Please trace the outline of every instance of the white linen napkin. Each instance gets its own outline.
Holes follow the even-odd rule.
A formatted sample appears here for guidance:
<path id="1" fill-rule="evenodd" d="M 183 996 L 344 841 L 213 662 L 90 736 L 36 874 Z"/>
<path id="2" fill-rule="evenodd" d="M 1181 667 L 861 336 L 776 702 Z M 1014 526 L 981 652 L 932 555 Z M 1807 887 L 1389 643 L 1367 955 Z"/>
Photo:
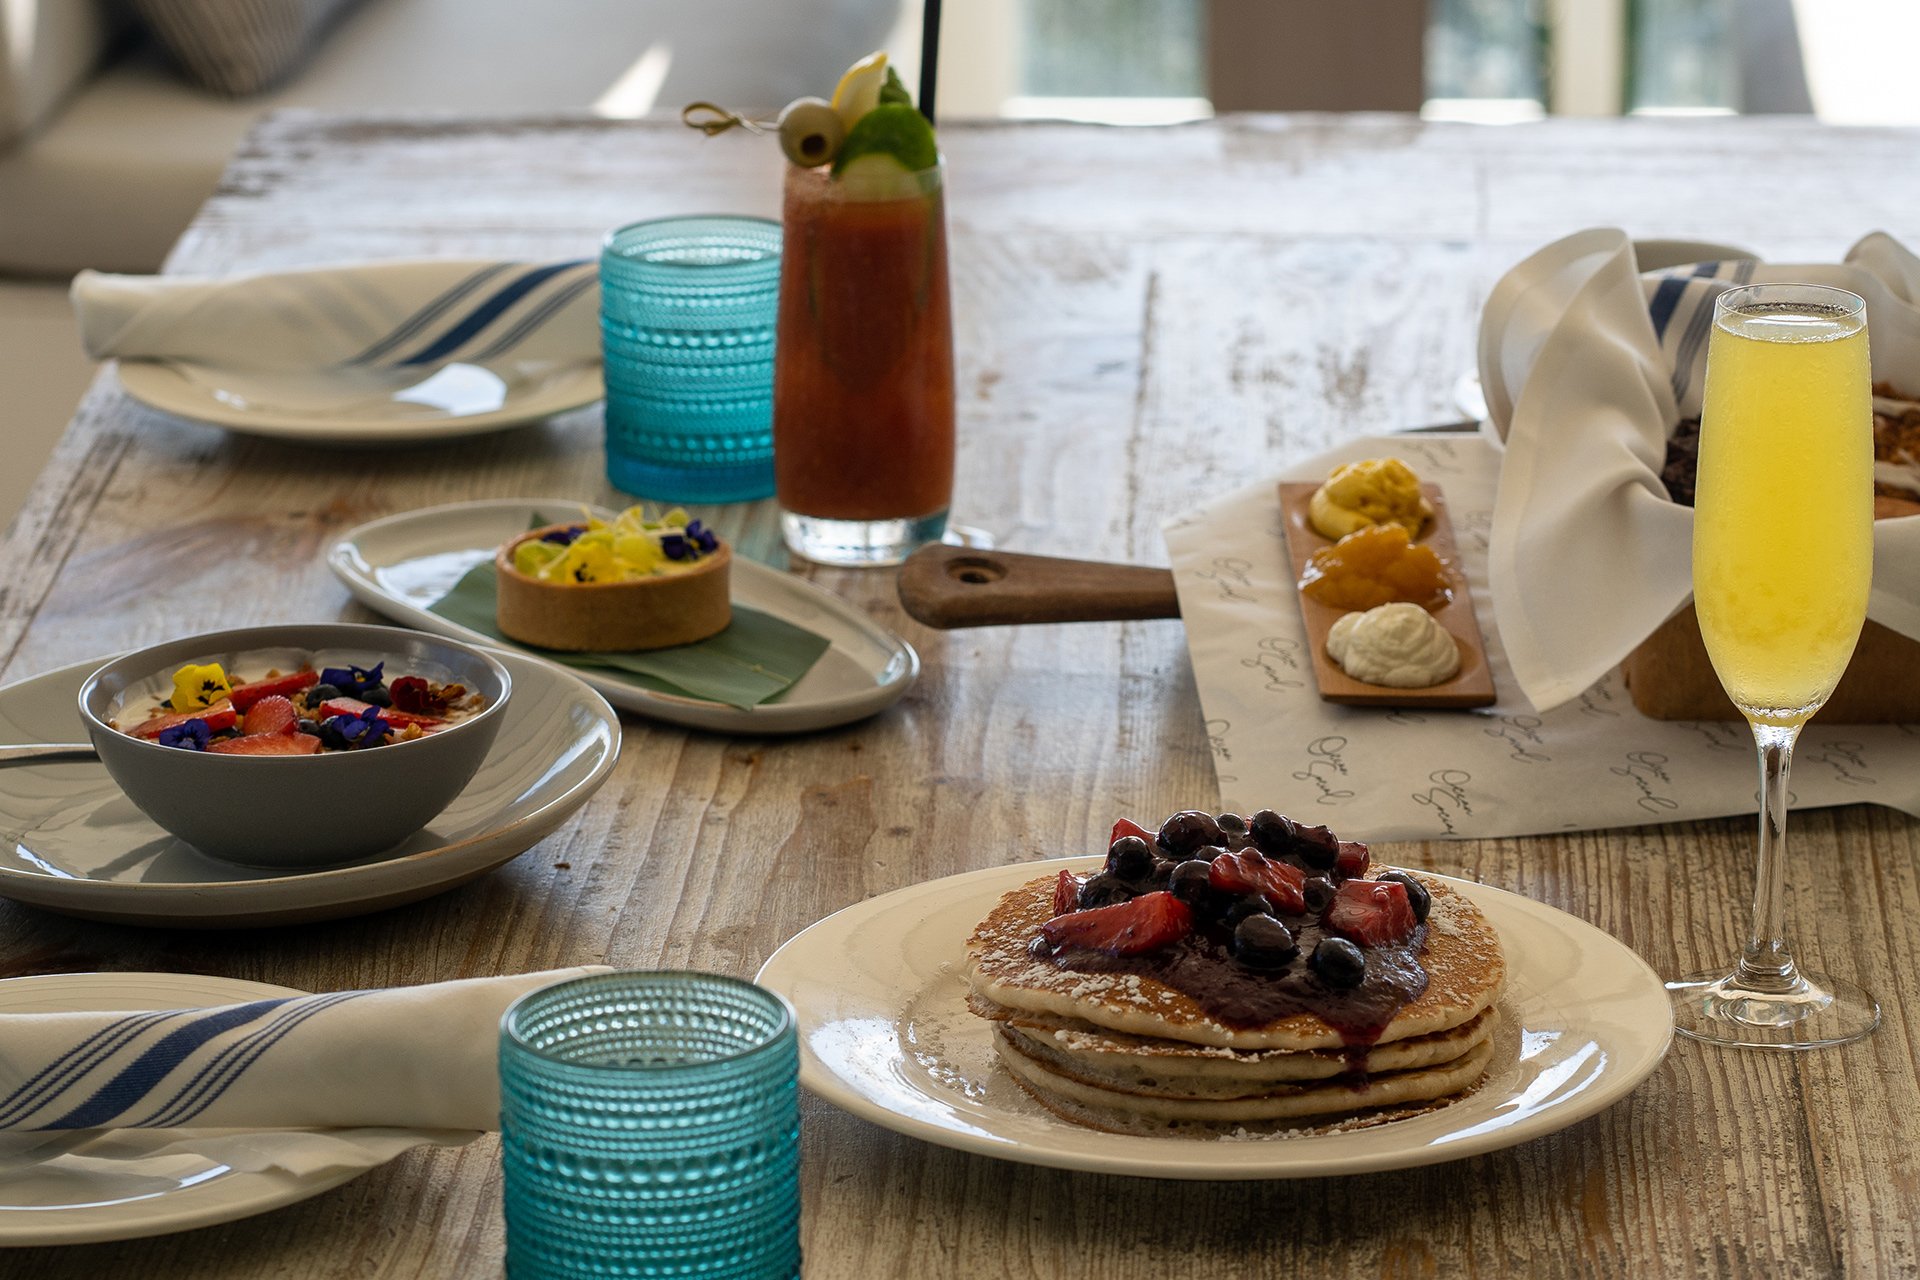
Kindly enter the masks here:
<path id="1" fill-rule="evenodd" d="M 1597 228 L 1554 242 L 1514 268 L 1497 284 L 1483 312 L 1479 361 L 1492 431 L 1506 442 L 1488 552 L 1491 602 L 1514 677 L 1535 710 L 1546 711 L 1581 696 L 1690 598 L 1691 509 L 1669 501 L 1660 478 L 1668 435 L 1681 417 L 1698 416 L 1713 299 L 1737 282 L 1796 282 L 1835 285 L 1867 300 L 1873 377 L 1920 396 L 1920 260 L 1882 232 L 1867 236 L 1849 252 L 1845 264 L 1771 265 L 1737 257 L 1643 274 L 1636 245 L 1618 230 Z M 1874 582 L 1868 616 L 1896 631 L 1920 640 L 1920 517 L 1876 521 Z"/>
<path id="2" fill-rule="evenodd" d="M 498 1026 L 506 1007 L 526 991 L 605 969 L 593 966 L 410 987 L 275 998 L 218 1007 L 166 1011 L 0 1014 L 0 1131 L 103 1129 L 282 1129 L 376 1127 L 469 1130 L 496 1129 L 499 1115 Z"/>
<path id="3" fill-rule="evenodd" d="M 597 263 L 587 260 L 538 264 L 466 260 L 399 260 L 223 278 L 115 275 L 83 270 L 70 291 L 86 351 L 92 358 L 169 359 L 233 370 L 289 372 L 346 367 L 399 368 L 512 360 L 568 362 L 599 359 Z"/>

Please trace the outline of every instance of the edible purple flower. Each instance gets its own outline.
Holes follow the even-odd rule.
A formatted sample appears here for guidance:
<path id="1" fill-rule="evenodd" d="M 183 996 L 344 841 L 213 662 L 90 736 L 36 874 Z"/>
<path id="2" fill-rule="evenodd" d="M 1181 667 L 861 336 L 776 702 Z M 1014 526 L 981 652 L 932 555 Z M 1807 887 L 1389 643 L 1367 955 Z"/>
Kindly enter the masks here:
<path id="1" fill-rule="evenodd" d="M 579 524 L 551 530 L 543 534 L 540 541 L 565 546 L 570 545 L 586 531 L 587 525 Z"/>
<path id="2" fill-rule="evenodd" d="M 710 530 L 704 528 L 700 520 L 694 519 L 686 527 L 686 536 L 702 553 L 711 554 L 717 549 L 718 539 Z"/>
<path id="3" fill-rule="evenodd" d="M 365 713 L 356 715 L 342 715 L 333 717 L 326 722 L 326 726 L 351 748 L 379 746 L 392 731 L 392 724 L 379 715 L 378 709 L 370 708 Z"/>
<path id="4" fill-rule="evenodd" d="M 351 665 L 344 668 L 324 668 L 321 673 L 320 683 L 332 686 L 343 694 L 354 696 L 361 695 L 382 684 L 384 661 L 369 669 Z"/>
<path id="5" fill-rule="evenodd" d="M 664 534 L 660 540 L 661 550 L 669 560 L 679 561 L 697 557 L 698 553 L 691 548 L 686 537 L 679 534 Z"/>
<path id="6" fill-rule="evenodd" d="M 157 734 L 157 741 L 161 746 L 206 752 L 211 742 L 211 730 L 206 720 L 197 717 L 163 729 Z"/>

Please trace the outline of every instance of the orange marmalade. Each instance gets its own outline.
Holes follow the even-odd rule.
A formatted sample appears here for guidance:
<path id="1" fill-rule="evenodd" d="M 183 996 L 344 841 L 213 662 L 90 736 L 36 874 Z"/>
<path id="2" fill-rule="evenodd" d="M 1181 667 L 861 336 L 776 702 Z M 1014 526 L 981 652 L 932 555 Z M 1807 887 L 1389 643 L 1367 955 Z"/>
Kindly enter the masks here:
<path id="1" fill-rule="evenodd" d="M 1323 605 L 1349 611 L 1362 611 L 1393 602 L 1408 602 L 1432 609 L 1444 605 L 1452 596 L 1446 563 L 1427 545 L 1413 543 L 1405 526 L 1390 523 L 1364 527 L 1313 553 L 1298 586 L 1305 595 Z"/>

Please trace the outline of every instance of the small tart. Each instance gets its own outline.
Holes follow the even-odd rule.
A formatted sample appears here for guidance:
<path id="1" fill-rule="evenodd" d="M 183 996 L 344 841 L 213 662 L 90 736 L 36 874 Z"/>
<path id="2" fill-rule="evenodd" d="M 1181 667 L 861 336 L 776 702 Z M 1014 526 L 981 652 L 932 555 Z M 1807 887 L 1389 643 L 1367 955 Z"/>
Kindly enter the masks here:
<path id="1" fill-rule="evenodd" d="M 514 551 L 523 543 L 572 527 L 562 523 L 529 531 L 502 546 L 496 554 L 497 622 L 502 633 L 522 643 L 562 651 L 610 651 L 658 649 L 690 643 L 718 633 L 730 624 L 730 547 L 724 543 L 688 568 L 644 578 L 604 582 L 547 582 L 520 572 L 514 565 Z"/>

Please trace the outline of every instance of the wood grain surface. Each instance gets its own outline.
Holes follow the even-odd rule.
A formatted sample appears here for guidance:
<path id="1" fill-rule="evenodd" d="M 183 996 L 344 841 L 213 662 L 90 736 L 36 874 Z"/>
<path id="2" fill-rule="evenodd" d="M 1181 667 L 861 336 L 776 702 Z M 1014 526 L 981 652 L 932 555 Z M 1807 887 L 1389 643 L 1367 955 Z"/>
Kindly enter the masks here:
<path id="1" fill-rule="evenodd" d="M 1586 226 L 1741 243 L 1779 259 L 1832 258 L 1868 229 L 1920 236 L 1920 135 L 1776 121 L 1569 121 L 1505 128 L 1428 126 L 1405 117 L 1256 117 L 1151 132 L 1048 125 L 946 126 L 962 441 L 955 514 L 1015 550 L 1163 565 L 1162 520 L 1345 437 L 1451 419 L 1454 380 L 1473 365 L 1477 309 L 1501 270 L 1549 239 Z M 1920 998 L 1920 870 L 1914 821 L 1860 805 L 1796 815 L 1788 866 L 1790 922 L 1805 959 L 1869 985 L 1887 1004 L 1886 1026 L 1866 1044 L 1814 1055 L 1744 1056 L 1682 1044 L 1629 1100 L 1554 1137 L 1461 1163 L 1350 1179 L 1263 1184 L 1178 1184 L 1069 1174 L 958 1154 L 893 1135 L 810 1099 L 805 1114 L 805 1244 L 809 1275 L 995 1278 L 1912 1275 L 1920 1265 L 1920 1082 L 1910 1010 Z M 0 904 L 0 973 L 177 969 L 323 989 L 428 981 L 589 961 L 749 973 L 794 931 L 860 898 L 968 868 L 1094 850 L 1117 814 L 1152 819 L 1217 795 L 1178 620 L 933 632 L 901 614 L 891 573 L 817 572 L 813 576 L 912 639 L 927 671 L 905 702 L 872 722 L 795 741 L 732 739 L 631 720 L 617 775 L 568 827 L 502 870 L 426 903 L 356 920 L 230 935 L 98 925 Z M 109 373 L 92 390 L 6 541 L 0 643 L 8 679 L 196 629 L 280 620 L 369 619 L 320 565 L 323 549 L 354 522 L 448 500 L 564 492 L 606 502 L 597 407 L 496 436 L 396 452 L 320 451 L 236 436 L 152 414 L 122 397 Z M 257 127 L 170 264 L 178 272 L 226 272 L 408 254 L 581 256 L 614 224 L 673 211 L 775 211 L 781 163 L 767 140 L 595 120 L 336 119 L 282 114 Z M 497 1142 L 412 1155 L 299 1206 L 229 1225 L 142 1242 L 0 1253 L 0 1275 L 26 1277 L 493 1277 L 503 1255 Z M 1388 847 L 1389 860 L 1473 877 L 1550 902 L 1622 938 L 1664 974 L 1704 967 L 1734 953 L 1751 873 L 1747 823 Z M 707 512 L 745 555 L 776 555 L 765 505 Z"/>

